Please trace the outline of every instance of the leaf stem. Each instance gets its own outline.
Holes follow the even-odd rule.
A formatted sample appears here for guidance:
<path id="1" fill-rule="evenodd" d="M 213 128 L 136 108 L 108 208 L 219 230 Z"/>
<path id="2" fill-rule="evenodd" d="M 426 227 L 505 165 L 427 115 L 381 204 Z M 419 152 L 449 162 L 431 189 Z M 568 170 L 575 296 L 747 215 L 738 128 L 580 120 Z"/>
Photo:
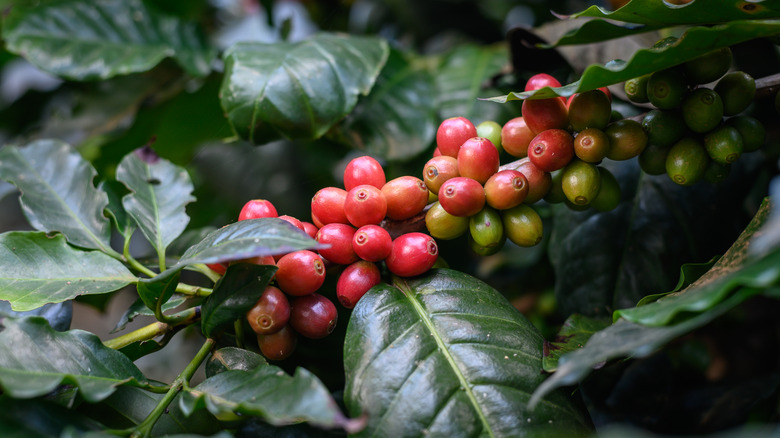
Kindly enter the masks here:
<path id="1" fill-rule="evenodd" d="M 176 291 L 182 294 L 199 297 L 203 297 L 208 296 L 213 292 L 213 289 L 199 286 L 194 286 L 187 284 L 183 283 L 179 283 L 177 286 Z"/>
<path id="2" fill-rule="evenodd" d="M 157 321 L 126 334 L 104 341 L 104 345 L 113 349 L 120 349 L 133 343 L 153 339 L 159 336 L 163 335 L 180 326 L 192 324 L 200 318 L 200 307 L 193 307 L 173 315 L 165 317 L 166 322 Z"/>
<path id="3" fill-rule="evenodd" d="M 189 382 L 196 371 L 206 358 L 215 344 L 215 340 L 211 338 L 207 338 L 203 345 L 192 360 L 179 375 L 173 383 L 165 395 L 143 422 L 136 427 L 135 432 L 130 436 L 136 438 L 149 437 L 155 424 L 166 411 L 177 395 L 184 389 L 189 388 Z"/>

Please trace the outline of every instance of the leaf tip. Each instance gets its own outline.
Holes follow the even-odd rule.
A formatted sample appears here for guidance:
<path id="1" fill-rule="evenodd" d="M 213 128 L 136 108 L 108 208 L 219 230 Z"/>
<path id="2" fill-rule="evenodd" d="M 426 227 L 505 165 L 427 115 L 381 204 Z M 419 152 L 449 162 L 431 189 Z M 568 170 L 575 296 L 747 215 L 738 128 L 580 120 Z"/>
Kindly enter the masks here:
<path id="1" fill-rule="evenodd" d="M 148 164 L 154 164 L 158 162 L 160 158 L 157 154 L 152 148 L 151 145 L 156 141 L 156 137 L 152 137 L 147 144 L 135 150 L 134 153 L 139 159 Z"/>

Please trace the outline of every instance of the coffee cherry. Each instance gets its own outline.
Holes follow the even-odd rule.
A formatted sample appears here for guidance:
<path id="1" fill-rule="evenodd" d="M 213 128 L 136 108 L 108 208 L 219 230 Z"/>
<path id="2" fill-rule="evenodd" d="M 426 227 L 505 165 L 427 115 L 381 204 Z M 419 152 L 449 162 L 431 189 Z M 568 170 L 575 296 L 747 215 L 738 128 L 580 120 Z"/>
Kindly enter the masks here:
<path id="1" fill-rule="evenodd" d="M 727 125 L 736 128 L 743 140 L 743 153 L 752 152 L 758 150 L 764 145 L 766 133 L 764 126 L 760 121 L 752 117 L 743 115 L 735 117 L 729 118 L 726 122 Z"/>
<path id="2" fill-rule="evenodd" d="M 320 255 L 329 261 L 337 264 L 346 265 L 357 261 L 359 258 L 353 249 L 352 242 L 356 229 L 350 225 L 333 223 L 325 225 L 319 229 L 315 237 L 318 243 L 329 245 L 331 247 L 319 250 Z"/>
<path id="3" fill-rule="evenodd" d="M 600 176 L 600 188 L 598 193 L 589 205 L 596 210 L 604 212 L 612 210 L 619 205 L 621 198 L 621 190 L 618 182 L 614 175 L 607 169 L 601 166 L 597 166 Z"/>
<path id="4" fill-rule="evenodd" d="M 676 69 L 667 69 L 652 73 L 648 81 L 648 87 L 647 92 L 649 100 L 656 108 L 663 109 L 671 109 L 677 107 L 682 103 L 686 90 L 686 86 L 681 72 Z"/>
<path id="5" fill-rule="evenodd" d="M 724 115 L 723 102 L 720 96 L 715 91 L 705 88 L 698 88 L 689 94 L 682 103 L 682 113 L 684 122 L 689 129 L 697 133 L 705 133 L 715 128 L 721 121 Z"/>
<path id="6" fill-rule="evenodd" d="M 311 339 L 320 339 L 330 334 L 336 328 L 338 317 L 338 312 L 334 304 L 327 298 L 322 295 L 315 293 L 293 299 L 291 303 L 290 325 L 301 335 Z"/>
<path id="7" fill-rule="evenodd" d="M 563 169 L 561 183 L 562 189 L 567 199 L 573 204 L 583 206 L 588 205 L 598 194 L 600 187 L 600 173 L 595 165 L 579 160 L 574 160 Z"/>
<path id="8" fill-rule="evenodd" d="M 553 204 L 562 203 L 566 201 L 566 196 L 563 191 L 562 185 L 563 169 L 558 169 L 558 170 L 551 172 L 552 182 L 550 189 L 543 199 L 548 203 Z"/>
<path id="9" fill-rule="evenodd" d="M 647 86 L 650 74 L 645 75 L 627 80 L 624 85 L 624 90 L 628 99 L 632 102 L 637 103 L 645 103 L 649 102 L 649 99 L 647 91 Z"/>
<path id="10" fill-rule="evenodd" d="M 661 175 L 666 173 L 666 159 L 670 147 L 662 147 L 652 143 L 649 143 L 639 156 L 638 162 L 642 171 L 650 175 Z"/>
<path id="11" fill-rule="evenodd" d="M 731 66 L 733 58 L 732 53 L 729 47 L 722 48 L 713 50 L 684 63 L 683 68 L 685 75 L 687 81 L 692 84 L 704 84 L 715 81 L 723 76 L 728 71 Z"/>
<path id="12" fill-rule="evenodd" d="M 224 275 L 225 274 L 228 267 L 228 264 L 224 263 L 214 263 L 205 265 L 213 271 L 220 275 Z"/>
<path id="13" fill-rule="evenodd" d="M 418 178 L 411 176 L 402 176 L 387 182 L 381 189 L 381 191 L 386 201 L 386 216 L 393 220 L 402 220 L 410 218 L 421 212 L 428 203 L 428 196 L 429 190 L 425 183 Z"/>
<path id="14" fill-rule="evenodd" d="M 605 93 L 598 89 L 596 89 L 573 95 L 568 106 L 568 119 L 571 126 L 574 131 L 581 131 L 587 128 L 593 128 L 602 129 L 606 127 L 610 120 L 611 114 L 611 104 L 609 99 Z"/>
<path id="15" fill-rule="evenodd" d="M 560 99 L 554 98 L 547 99 L 524 100 L 521 109 L 522 116 L 529 128 L 536 134 L 552 129 L 558 129 L 565 130 L 569 124 L 566 106 Z"/>
<path id="16" fill-rule="evenodd" d="M 591 163 L 597 163 L 601 161 L 605 158 L 610 146 L 609 139 L 602 129 L 594 128 L 588 128 L 581 131 L 575 136 L 573 145 L 575 155 L 582 160 Z"/>
<path id="17" fill-rule="evenodd" d="M 344 171 L 344 188 L 348 191 L 359 185 L 370 185 L 380 189 L 386 183 L 386 177 L 383 169 L 380 163 L 375 159 L 369 156 L 361 156 L 351 160 L 347 165 Z"/>
<path id="18" fill-rule="evenodd" d="M 524 91 L 532 91 L 540 89 L 547 87 L 554 88 L 561 87 L 561 83 L 557 79 L 550 75 L 546 73 L 538 73 L 531 76 L 527 81 L 524 88 Z"/>
<path id="19" fill-rule="evenodd" d="M 482 256 L 489 256 L 498 253 L 504 245 L 507 239 L 505 235 L 502 236 L 499 242 L 491 246 L 482 246 L 475 242 L 470 233 L 467 240 L 470 248 L 475 254 Z"/>
<path id="20" fill-rule="evenodd" d="M 426 227 L 431 236 L 436 239 L 447 240 L 454 239 L 464 234 L 468 229 L 469 221 L 469 217 L 465 216 L 455 216 L 450 214 L 443 208 L 439 202 L 435 202 L 426 213 L 425 219 Z"/>
<path id="21" fill-rule="evenodd" d="M 318 231 L 318 227 L 314 225 L 314 224 L 310 222 L 302 221 L 302 224 L 304 228 L 304 230 L 311 238 L 315 238 Z"/>
<path id="22" fill-rule="evenodd" d="M 691 137 L 686 137 L 674 144 L 669 151 L 667 157 L 666 166 L 667 174 L 676 184 L 687 186 L 694 184 L 703 178 L 710 159 L 703 145 L 697 140 Z"/>
<path id="23" fill-rule="evenodd" d="M 501 136 L 502 126 L 494 121 L 490 120 L 488 121 L 484 121 L 476 126 L 477 132 L 477 137 L 487 138 L 495 147 L 499 153 L 502 149 L 502 140 Z"/>
<path id="24" fill-rule="evenodd" d="M 503 228 L 502 218 L 498 211 L 488 206 L 487 206 L 479 212 L 469 218 L 469 227 L 470 235 L 475 243 L 486 250 L 498 246 L 502 246 L 505 239 Z"/>
<path id="25" fill-rule="evenodd" d="M 453 117 L 444 120 L 438 127 L 436 138 L 437 146 L 442 155 L 450 156 L 456 158 L 460 147 L 468 139 L 477 136 L 476 128 L 471 121 L 463 117 Z"/>
<path id="26" fill-rule="evenodd" d="M 531 162 L 529 158 L 525 158 L 520 160 L 520 161 L 515 169 L 524 175 L 528 181 L 529 191 L 524 202 L 527 204 L 531 204 L 543 199 L 550 189 L 552 182 L 550 173 L 540 169 Z"/>
<path id="27" fill-rule="evenodd" d="M 496 173 L 489 178 L 484 185 L 485 199 L 487 204 L 493 208 L 501 210 L 510 208 L 520 204 L 526 199 L 529 191 L 529 184 L 527 178 L 521 172 L 511 169 L 505 169 Z"/>
<path id="28" fill-rule="evenodd" d="M 240 212 L 238 218 L 239 221 L 249 219 L 261 218 L 278 217 L 277 211 L 273 204 L 270 201 L 262 199 L 254 199 L 245 203 Z"/>
<path id="29" fill-rule="evenodd" d="M 290 314 L 290 308 L 288 300 L 285 294 L 279 289 L 273 286 L 267 286 L 257 303 L 250 309 L 246 316 L 249 324 L 253 331 L 258 334 L 271 334 L 280 330 L 287 324 Z"/>
<path id="30" fill-rule="evenodd" d="M 345 308 L 352 309 L 367 291 L 381 282 L 381 274 L 379 269 L 376 264 L 368 261 L 360 260 L 348 266 L 343 270 L 338 279 L 336 289 L 337 299 Z"/>
<path id="31" fill-rule="evenodd" d="M 724 164 L 716 162 L 711 160 L 708 164 L 704 174 L 703 179 L 708 182 L 714 184 L 720 183 L 726 179 L 730 173 L 731 168 L 731 164 Z"/>
<path id="32" fill-rule="evenodd" d="M 528 205 L 522 204 L 511 209 L 505 210 L 501 212 L 503 227 L 507 238 L 518 246 L 527 247 L 533 246 L 541 242 L 543 235 L 543 231 L 541 218 L 535 210 Z"/>
<path id="33" fill-rule="evenodd" d="M 456 158 L 442 155 L 440 156 L 431 158 L 425 165 L 423 169 L 423 179 L 430 192 L 437 193 L 444 182 L 453 177 L 460 176 L 458 172 L 458 163 Z"/>
<path id="34" fill-rule="evenodd" d="M 362 259 L 367 261 L 376 262 L 383 260 L 389 255 L 392 247 L 392 239 L 387 230 L 377 225 L 365 225 L 357 230 L 354 234 L 352 241 L 352 247 L 356 254 Z"/>
<path id="35" fill-rule="evenodd" d="M 412 232 L 401 235 L 394 240 L 392 249 L 390 254 L 385 261 L 387 267 L 390 272 L 401 277 L 410 277 L 422 274 L 431 269 L 438 256 L 438 247 L 434 238 L 426 234 L 417 232 Z"/>
<path id="36" fill-rule="evenodd" d="M 278 216 L 278 218 L 287 222 L 294 226 L 300 230 L 305 232 L 306 231 L 302 222 L 298 219 L 294 217 L 287 215 L 280 215 L 282 216 Z"/>
<path id="37" fill-rule="evenodd" d="M 455 216 L 470 216 L 475 214 L 483 208 L 485 203 L 485 196 L 483 186 L 478 182 L 470 178 L 462 177 L 457 177 L 447 180 L 441 187 L 438 194 L 439 201 L 442 207 L 449 213 Z"/>
<path id="38" fill-rule="evenodd" d="M 527 156 L 528 152 L 528 146 L 530 142 L 535 136 L 534 132 L 528 127 L 523 117 L 517 117 L 508 121 L 503 125 L 501 133 L 502 145 L 503 149 L 509 154 L 515 157 L 522 158 Z"/>
<path id="39" fill-rule="evenodd" d="M 687 128 L 679 111 L 675 110 L 661 110 L 655 109 L 648 112 L 644 117 L 641 123 L 643 129 L 647 135 L 649 144 L 653 144 L 663 147 L 668 147 L 680 140 L 686 132 Z"/>
<path id="40" fill-rule="evenodd" d="M 370 185 L 360 185 L 351 189 L 348 193 L 344 204 L 344 208 L 347 218 L 351 224 L 358 228 L 364 225 L 373 224 L 378 224 L 386 216 L 387 208 L 387 203 L 385 198 L 380 189 Z"/>
<path id="41" fill-rule="evenodd" d="M 528 153 L 528 157 L 535 166 L 544 171 L 549 172 L 562 168 L 571 161 L 574 156 L 573 136 L 567 131 L 563 129 L 549 129 L 539 133 L 530 143 Z"/>
<path id="42" fill-rule="evenodd" d="M 721 97 L 723 104 L 723 115 L 730 116 L 736 115 L 746 110 L 753 101 L 756 93 L 756 86 L 755 81 L 752 76 L 742 71 L 735 71 L 726 74 L 715 86 L 714 91 Z"/>
<path id="43" fill-rule="evenodd" d="M 612 123 L 606 128 L 605 133 L 609 139 L 610 147 L 606 158 L 617 161 L 627 160 L 640 154 L 644 149 L 648 143 L 647 136 L 639 122 L 629 119 L 624 119 Z"/>
<path id="44" fill-rule="evenodd" d="M 457 159 L 458 165 L 458 171 L 460 176 L 470 178 L 475 180 L 482 184 L 492 175 L 497 172 L 500 164 L 498 151 L 490 141 L 481 137 L 474 137 L 465 141 L 459 150 Z"/>
<path id="45" fill-rule="evenodd" d="M 319 289 L 322 285 L 324 281 L 326 272 L 325 266 L 319 255 L 309 250 L 299 250 L 287 254 L 281 257 L 277 262 L 278 269 L 275 275 L 278 287 L 287 294 L 296 296 L 300 296 L 310 294 Z"/>
<path id="46" fill-rule="evenodd" d="M 326 187 L 319 190 L 313 197 L 311 203 L 311 211 L 313 222 L 317 227 L 321 227 L 326 224 L 333 223 L 349 223 L 345 213 L 344 206 L 347 194 L 347 191 L 336 187 Z"/>
<path id="47" fill-rule="evenodd" d="M 738 130 L 731 126 L 723 125 L 707 133 L 704 138 L 704 146 L 710 158 L 716 162 L 723 164 L 730 164 L 737 160 L 742 153 L 743 149 L 743 142 Z"/>
<path id="48" fill-rule="evenodd" d="M 257 339 L 258 345 L 263 356 L 272 361 L 279 361 L 287 358 L 293 353 L 297 345 L 297 332 L 291 327 L 287 325 L 275 333 L 266 335 L 258 334 Z"/>

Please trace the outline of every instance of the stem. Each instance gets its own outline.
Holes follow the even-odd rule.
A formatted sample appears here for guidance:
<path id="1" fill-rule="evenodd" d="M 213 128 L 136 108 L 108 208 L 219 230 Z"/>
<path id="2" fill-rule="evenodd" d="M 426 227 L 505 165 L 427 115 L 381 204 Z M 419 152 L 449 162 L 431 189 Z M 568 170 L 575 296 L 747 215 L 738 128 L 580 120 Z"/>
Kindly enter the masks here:
<path id="1" fill-rule="evenodd" d="M 162 322 L 158 321 L 145 326 L 131 332 L 103 342 L 105 346 L 114 349 L 119 349 L 136 342 L 146 341 L 163 335 L 182 325 L 188 325 L 195 322 L 200 316 L 200 307 L 194 307 L 165 318 L 168 322 Z"/>
<path id="2" fill-rule="evenodd" d="M 234 323 L 234 327 L 236 339 L 236 346 L 239 348 L 244 348 L 243 341 L 243 333 L 244 333 L 242 321 L 237 319 Z"/>
<path id="3" fill-rule="evenodd" d="M 131 267 L 137 271 L 151 278 L 157 275 L 156 273 L 139 262 L 129 254 L 129 241 L 127 241 L 123 250 L 124 256 Z"/>
<path id="4" fill-rule="evenodd" d="M 192 360 L 179 375 L 173 383 L 168 391 L 149 415 L 136 429 L 131 436 L 136 438 L 149 437 L 154 426 L 159 419 L 166 411 L 179 392 L 189 386 L 189 382 L 196 371 L 207 357 L 215 343 L 214 339 L 208 338 Z"/>
<path id="5" fill-rule="evenodd" d="M 177 286 L 176 291 L 182 294 L 200 297 L 208 296 L 214 291 L 210 288 L 202 287 L 198 286 L 194 286 L 187 284 L 183 283 L 179 283 Z"/>

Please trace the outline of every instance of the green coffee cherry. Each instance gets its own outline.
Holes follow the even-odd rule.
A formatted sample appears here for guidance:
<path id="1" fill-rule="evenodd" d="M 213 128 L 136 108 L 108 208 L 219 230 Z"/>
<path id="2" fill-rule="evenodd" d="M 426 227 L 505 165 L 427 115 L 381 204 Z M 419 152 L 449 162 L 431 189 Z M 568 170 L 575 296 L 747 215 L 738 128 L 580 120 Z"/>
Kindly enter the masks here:
<path id="1" fill-rule="evenodd" d="M 719 48 L 684 63 L 683 66 L 687 81 L 692 84 L 704 84 L 715 81 L 727 73 L 732 63 L 733 57 L 731 49 L 728 47 Z"/>
<path id="2" fill-rule="evenodd" d="M 563 169 L 559 169 L 550 173 L 552 183 L 549 190 L 543 199 L 547 202 L 552 204 L 561 203 L 567 198 L 563 191 L 562 186 Z"/>
<path id="3" fill-rule="evenodd" d="M 436 239 L 447 240 L 454 239 L 464 234 L 469 228 L 469 217 L 460 217 L 452 215 L 443 209 L 438 201 L 432 204 L 425 217 L 425 223 L 430 235 Z"/>
<path id="4" fill-rule="evenodd" d="M 495 254 L 503 247 L 506 241 L 506 237 L 502 236 L 501 242 L 489 247 L 482 246 L 475 242 L 471 235 L 469 233 L 468 239 L 468 243 L 471 250 L 476 254 L 482 256 L 487 256 Z"/>
<path id="5" fill-rule="evenodd" d="M 663 147 L 650 143 L 639 156 L 638 162 L 642 171 L 650 175 L 660 175 L 666 173 L 666 159 L 669 151 L 669 147 Z"/>
<path id="6" fill-rule="evenodd" d="M 505 234 L 507 238 L 518 246 L 529 247 L 538 244 L 543 239 L 543 226 L 541 218 L 535 210 L 528 205 L 523 204 L 501 212 Z"/>
<path id="7" fill-rule="evenodd" d="M 597 195 L 590 204 L 590 206 L 599 211 L 611 211 L 619 205 L 621 198 L 621 190 L 618 182 L 615 176 L 607 169 L 601 166 L 597 166 L 600 176 L 600 188 Z"/>
<path id="8" fill-rule="evenodd" d="M 647 92 L 650 103 L 660 109 L 671 109 L 679 106 L 682 101 L 686 91 L 686 86 L 683 79 L 683 76 L 678 69 L 667 69 L 652 73 L 648 81 L 648 87 Z"/>
<path id="9" fill-rule="evenodd" d="M 640 123 L 634 120 L 628 119 L 624 119 L 612 123 L 604 131 L 609 139 L 610 147 L 606 157 L 615 161 L 627 160 L 640 154 L 644 149 L 648 142 L 648 138 Z"/>
<path id="10" fill-rule="evenodd" d="M 579 160 L 572 160 L 563 170 L 561 182 L 562 189 L 567 199 L 573 204 L 583 206 L 590 204 L 597 195 L 599 191 L 601 180 L 599 171 L 595 165 Z"/>
<path id="11" fill-rule="evenodd" d="M 755 80 L 747 73 L 740 71 L 735 71 L 727 74 L 718 82 L 714 89 L 720 96 L 723 103 L 724 115 L 729 116 L 735 115 L 744 111 L 752 102 L 755 96 L 756 90 Z"/>
<path id="12" fill-rule="evenodd" d="M 655 109 L 648 112 L 644 117 L 641 123 L 648 137 L 648 143 L 663 147 L 669 147 L 683 137 L 687 129 L 685 124 L 679 111 L 675 110 L 661 110 Z"/>
<path id="13" fill-rule="evenodd" d="M 742 138 L 737 129 L 728 125 L 723 125 L 706 134 L 704 138 L 704 145 L 708 154 L 713 161 L 723 164 L 730 164 L 737 160 L 743 151 L 743 143 Z"/>
<path id="14" fill-rule="evenodd" d="M 667 156 L 666 167 L 667 174 L 676 184 L 687 186 L 694 184 L 703 178 L 710 159 L 702 143 L 691 137 L 685 137 L 670 148 L 669 152 Z"/>
<path id="15" fill-rule="evenodd" d="M 715 91 L 705 88 L 698 88 L 688 95 L 682 103 L 682 113 L 684 122 L 689 129 L 697 133 L 704 133 L 713 129 L 721 122 L 724 112 L 722 99 Z"/>
<path id="16" fill-rule="evenodd" d="M 648 92 L 647 91 L 650 74 L 645 75 L 627 80 L 624 84 L 624 90 L 628 99 L 632 102 L 637 103 L 645 103 L 649 102 Z"/>
<path id="17" fill-rule="evenodd" d="M 487 206 L 479 212 L 469 218 L 469 229 L 471 237 L 477 245 L 486 248 L 491 248 L 497 245 L 503 244 L 504 234 L 502 219 L 498 211 L 488 206 Z"/>
<path id="18" fill-rule="evenodd" d="M 764 125 L 758 120 L 752 117 L 743 115 L 727 119 L 726 124 L 735 128 L 736 128 L 743 140 L 743 151 L 744 153 L 756 151 L 764 145 L 765 141 L 766 131 Z"/>
<path id="19" fill-rule="evenodd" d="M 715 184 L 723 181 L 727 178 L 730 173 L 731 165 L 719 163 L 715 161 L 710 161 L 704 174 L 704 180 L 713 184 Z"/>
<path id="20" fill-rule="evenodd" d="M 501 152 L 502 148 L 501 136 L 502 128 L 503 127 L 494 121 L 484 121 L 476 126 L 477 136 L 480 137 L 486 138 L 492 142 L 499 152 Z"/>
<path id="21" fill-rule="evenodd" d="M 575 94 L 569 102 L 568 111 L 569 122 L 573 130 L 578 132 L 588 128 L 595 128 L 602 129 L 606 127 L 610 120 L 611 112 L 611 102 L 605 93 L 598 89 L 594 89 L 581 93 Z"/>

